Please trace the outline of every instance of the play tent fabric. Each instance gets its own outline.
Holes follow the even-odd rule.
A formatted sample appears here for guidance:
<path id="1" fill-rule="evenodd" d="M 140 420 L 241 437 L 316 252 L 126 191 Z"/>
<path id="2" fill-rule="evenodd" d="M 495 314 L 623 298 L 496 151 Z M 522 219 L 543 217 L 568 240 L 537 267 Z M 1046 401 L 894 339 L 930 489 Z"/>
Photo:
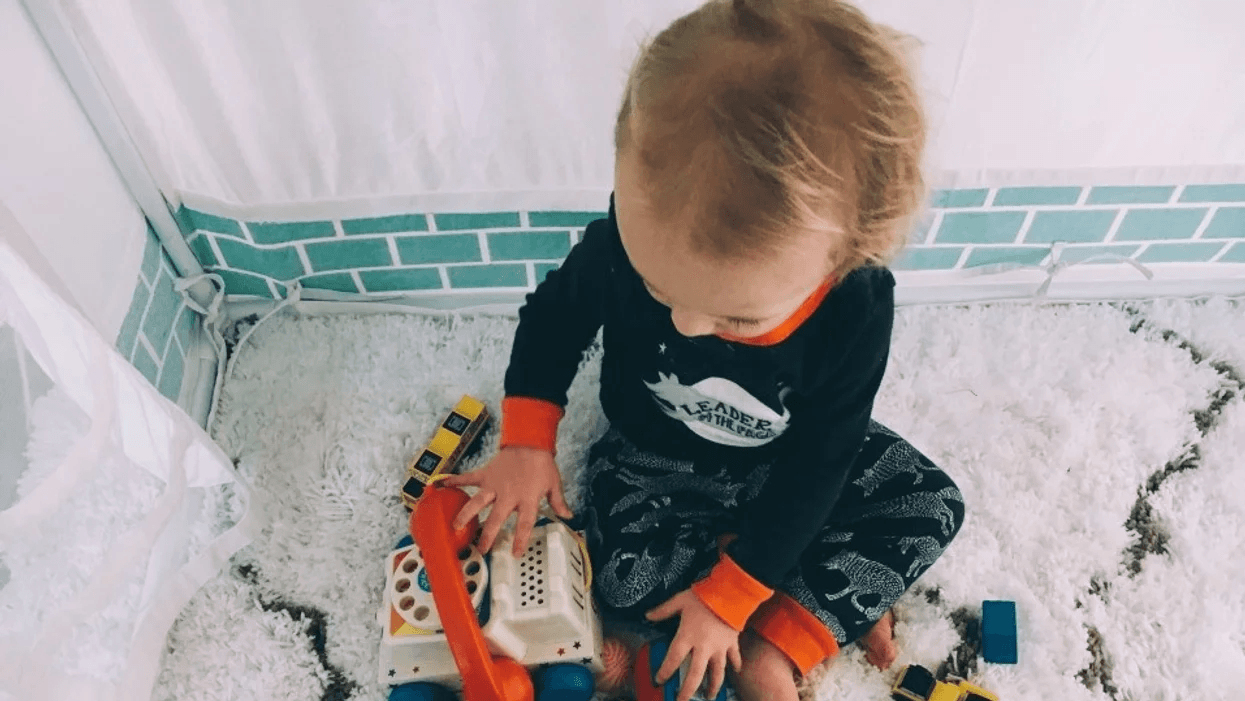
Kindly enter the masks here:
<path id="1" fill-rule="evenodd" d="M 21 501 L 0 513 L 9 564 L 60 560 L 56 581 L 0 642 L 0 698 L 146 699 L 171 618 L 193 591 L 258 530 L 260 507 L 224 535 L 199 528 L 209 488 L 225 483 L 244 496 L 227 459 L 176 403 L 190 409 L 180 371 L 200 362 L 202 329 L 182 335 L 173 320 L 196 320 L 176 285 L 213 271 L 233 296 L 385 300 L 417 292 L 424 303 L 461 304 L 460 292 L 502 291 L 514 302 L 563 256 L 588 220 L 604 208 L 612 180 L 611 123 L 625 73 L 639 41 L 696 4 L 685 0 L 598 3 L 368 2 L 348 4 L 38 0 L 0 0 L 5 94 L 30 96 L 1 104 L 0 196 L 18 216 L 0 215 L 0 320 L 20 346 L 11 357 L 24 378 L 3 401 L 23 403 L 0 434 L 30 441 L 41 459 L 22 476 Z M 1066 243 L 1072 262 L 1100 253 L 1128 258 L 1157 272 L 1182 266 L 1183 281 L 1241 283 L 1245 271 L 1245 7 L 1231 0 L 1002 2 L 863 0 L 866 12 L 920 39 L 919 67 L 931 115 L 933 211 L 898 268 L 910 301 L 929 300 L 922 276 L 954 272 L 952 297 L 962 299 L 998 266 L 1042 267 L 1025 284 L 1026 295 L 1057 268 L 1053 248 Z M 101 525 L 91 543 L 57 540 L 63 526 L 89 524 L 93 498 L 122 500 L 132 521 Z M 1136 270 L 1121 264 L 1075 270 L 1104 283 L 1108 295 L 1146 294 Z M 84 70 L 99 82 L 125 136 L 101 120 L 79 81 Z M 69 477 L 94 470 L 126 487 L 97 495 Z M 1 594 L 36 590 L 41 580 L 18 565 Z M 29 18 L 46 36 L 59 30 L 55 61 L 75 85 L 72 93 Z M 142 168 L 157 192 L 136 192 L 131 168 Z M 53 389 L 39 397 L 27 380 L 41 372 Z"/>
<path id="2" fill-rule="evenodd" d="M 202 533 L 204 497 L 233 482 L 232 466 L 202 430 L 166 396 L 178 399 L 193 319 L 174 287 L 172 269 L 57 65 L 18 2 L 0 1 L 0 254 L 0 699 L 145 699 L 164 650 L 165 633 L 187 599 L 255 531 L 263 512 L 258 509 L 227 533 Z M 236 484 L 233 490 L 245 504 L 245 488 Z"/>
<path id="3" fill-rule="evenodd" d="M 115 337 L 131 305 L 134 279 L 138 273 L 146 242 L 144 217 L 127 190 L 47 49 L 17 0 L 6 0 L 0 3 L 0 197 L 31 234 L 31 242 L 55 272 L 46 278 L 62 286 L 57 291 L 107 337 Z"/>
<path id="4" fill-rule="evenodd" d="M 38 401 L 57 406 L 58 416 L 39 425 L 39 409 L 30 401 L 24 364 L 22 368 L 23 398 L 33 446 L 36 432 L 64 427 L 56 420 L 71 412 L 80 416 L 81 435 L 63 435 L 65 452 L 59 461 L 30 451 L 33 463 L 19 488 L 18 501 L 0 513 L 0 549 L 14 578 L 0 592 L 6 623 L 0 634 L 0 695 L 18 699 L 135 699 L 149 696 L 168 628 L 191 595 L 237 550 L 252 539 L 262 524 L 261 511 L 248 512 L 236 525 L 199 549 L 190 548 L 191 530 L 200 507 L 192 492 L 236 481 L 231 463 L 216 445 L 192 419 L 164 397 L 45 280 L 52 270 L 8 211 L 0 207 L 0 325 L 10 328 L 19 345 L 19 359 L 28 353 L 54 388 Z M 122 515 L 109 522 L 95 522 L 91 507 L 107 501 Z"/>
<path id="5" fill-rule="evenodd" d="M 517 4 L 448 0 L 414 3 L 301 4 L 240 2 L 92 3 L 79 0 L 24 0 L 75 42 L 163 197 L 177 213 L 177 232 L 200 265 L 221 276 L 230 295 L 283 299 L 294 282 L 314 295 L 408 296 L 460 305 L 485 293 L 515 304 L 565 255 L 586 223 L 604 212 L 612 180 L 612 123 L 627 70 L 641 42 L 697 3 L 693 0 L 580 3 L 564 0 Z M 1020 2 L 861 0 L 864 11 L 908 34 L 930 117 L 931 208 L 898 261 L 901 303 L 1045 295 L 1063 298 L 1245 291 L 1245 70 L 1245 6 L 1232 0 Z"/>
<path id="6" fill-rule="evenodd" d="M 700 3 L 696 0 L 495 3 L 488 0 L 360 3 L 142 2 L 100 3 L 60 0 L 165 191 L 188 201 L 258 206 L 407 197 L 444 206 L 497 208 L 503 192 L 519 207 L 602 206 L 612 183 L 612 126 L 623 82 L 639 42 Z M 864 0 L 858 4 L 872 16 L 920 39 L 919 64 L 934 133 L 930 158 L 943 186 L 1180 184 L 1245 179 L 1245 72 L 1242 68 L 1245 6 L 1233 0 L 1016 2 Z"/>

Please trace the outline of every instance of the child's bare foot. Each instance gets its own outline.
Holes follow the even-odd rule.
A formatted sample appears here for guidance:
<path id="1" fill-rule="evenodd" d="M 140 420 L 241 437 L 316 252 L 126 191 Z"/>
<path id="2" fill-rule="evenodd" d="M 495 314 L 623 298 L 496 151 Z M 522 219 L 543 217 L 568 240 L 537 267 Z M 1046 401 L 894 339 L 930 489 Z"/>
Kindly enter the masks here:
<path id="1" fill-rule="evenodd" d="M 894 617 L 892 611 L 888 610 L 866 635 L 861 638 L 858 643 L 865 651 L 867 660 L 877 668 L 884 671 L 892 665 L 897 657 L 898 650 L 894 640 Z"/>
<path id="2" fill-rule="evenodd" d="M 771 644 L 750 631 L 744 631 L 740 638 L 740 648 L 742 660 L 742 670 L 737 674 L 728 664 L 728 671 L 732 684 L 740 699 L 744 701 L 797 701 L 796 669 L 784 654 Z"/>

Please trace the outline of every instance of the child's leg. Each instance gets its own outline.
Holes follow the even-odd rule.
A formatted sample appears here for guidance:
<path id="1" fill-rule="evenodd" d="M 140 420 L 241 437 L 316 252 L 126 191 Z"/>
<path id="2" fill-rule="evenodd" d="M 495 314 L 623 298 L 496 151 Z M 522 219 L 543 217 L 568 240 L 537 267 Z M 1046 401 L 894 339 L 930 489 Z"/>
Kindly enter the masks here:
<path id="1" fill-rule="evenodd" d="M 874 422 L 837 507 L 826 527 L 803 554 L 799 566 L 785 579 L 781 592 L 764 605 L 749 623 L 759 634 L 784 651 L 802 673 L 837 651 L 838 647 L 854 642 L 877 646 L 881 641 L 866 637 L 892 605 L 941 554 L 960 529 L 964 516 L 963 497 L 951 478 L 900 437 Z M 889 634 L 884 623 L 873 637 Z M 873 659 L 881 665 L 894 659 Z"/>
<path id="2" fill-rule="evenodd" d="M 742 669 L 737 673 L 728 666 L 728 678 L 742 701 L 798 701 L 795 666 L 782 651 L 751 630 L 744 630 L 740 637 L 741 654 L 743 661 Z"/>
<path id="3" fill-rule="evenodd" d="M 586 513 L 588 546 L 594 570 L 594 594 L 605 619 L 642 623 L 646 612 L 687 588 L 697 579 L 705 576 L 718 560 L 716 536 L 724 531 L 728 509 L 748 486 L 743 479 L 723 469 L 710 477 L 696 472 L 690 462 L 674 460 L 638 450 L 617 432 L 611 431 L 589 452 L 589 478 Z"/>

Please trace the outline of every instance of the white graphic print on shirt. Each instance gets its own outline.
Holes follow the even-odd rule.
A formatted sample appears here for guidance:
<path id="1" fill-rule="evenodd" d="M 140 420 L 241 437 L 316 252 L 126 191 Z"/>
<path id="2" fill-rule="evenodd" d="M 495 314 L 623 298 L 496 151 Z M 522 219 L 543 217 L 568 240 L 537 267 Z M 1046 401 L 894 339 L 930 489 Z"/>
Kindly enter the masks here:
<path id="1" fill-rule="evenodd" d="M 785 432 L 790 420 L 790 411 L 784 405 L 782 414 L 777 413 L 732 381 L 717 377 L 707 378 L 689 386 L 682 385 L 676 375 L 658 372 L 659 380 L 655 383 L 645 382 L 666 415 L 684 422 L 688 428 L 705 439 L 724 445 L 740 447 L 756 447 L 770 442 Z"/>

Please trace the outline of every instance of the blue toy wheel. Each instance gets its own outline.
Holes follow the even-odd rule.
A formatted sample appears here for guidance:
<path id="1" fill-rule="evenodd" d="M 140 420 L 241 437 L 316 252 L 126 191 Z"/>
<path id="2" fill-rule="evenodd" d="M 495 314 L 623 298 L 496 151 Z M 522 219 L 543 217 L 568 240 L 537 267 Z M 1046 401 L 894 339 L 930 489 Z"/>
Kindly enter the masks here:
<path id="1" fill-rule="evenodd" d="M 595 681 L 592 673 L 585 667 L 578 664 L 563 663 L 542 668 L 536 680 L 536 701 L 588 701 L 595 692 Z"/>
<path id="2" fill-rule="evenodd" d="M 400 539 L 394 549 L 399 549 L 407 547 L 413 544 L 413 539 L 409 534 Z"/>
<path id="3" fill-rule="evenodd" d="M 436 684 L 425 682 L 415 682 L 400 685 L 392 688 L 388 697 L 388 701 L 456 701 L 456 695 L 448 689 Z"/>

